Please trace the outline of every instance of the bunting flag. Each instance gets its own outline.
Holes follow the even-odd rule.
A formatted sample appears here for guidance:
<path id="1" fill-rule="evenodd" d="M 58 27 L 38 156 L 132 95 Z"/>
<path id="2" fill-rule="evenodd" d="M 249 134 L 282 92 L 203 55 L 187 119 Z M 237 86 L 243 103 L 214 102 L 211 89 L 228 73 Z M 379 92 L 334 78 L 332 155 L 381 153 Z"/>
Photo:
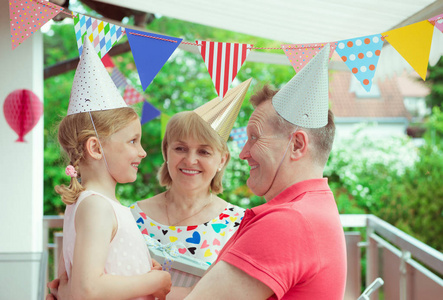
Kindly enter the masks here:
<path id="1" fill-rule="evenodd" d="M 81 14 L 77 14 L 74 18 L 74 27 L 79 53 L 81 55 L 83 48 L 83 42 L 85 34 L 89 39 L 98 54 L 100 58 L 103 58 L 106 54 L 124 34 L 123 27 L 100 20 L 86 16 Z"/>
<path id="2" fill-rule="evenodd" d="M 161 112 L 151 104 L 149 102 L 145 101 L 144 101 L 142 110 L 141 123 L 142 125 L 157 117 L 161 115 Z"/>
<path id="3" fill-rule="evenodd" d="M 123 99 L 125 100 L 126 104 L 131 105 L 144 101 L 145 101 L 145 99 L 132 85 L 128 84 L 127 84 L 124 91 Z"/>
<path id="4" fill-rule="evenodd" d="M 288 58 L 296 73 L 298 73 L 317 53 L 323 48 L 326 43 L 312 43 L 308 44 L 286 44 L 281 46 L 284 52 Z M 330 45 L 330 51 L 329 58 L 331 59 L 332 56 L 336 47 L 336 43 L 332 42 Z"/>
<path id="5" fill-rule="evenodd" d="M 204 41 L 196 40 L 197 44 L 200 45 L 199 49 L 213 82 L 216 90 L 222 100 L 228 90 L 231 83 L 233 81 L 253 46 L 252 44 L 225 43 Z"/>
<path id="6" fill-rule="evenodd" d="M 126 88 L 126 87 L 128 84 L 126 79 L 124 75 L 116 68 L 114 68 L 111 74 L 111 78 L 118 89 L 119 88 Z"/>
<path id="7" fill-rule="evenodd" d="M 163 113 L 161 113 L 161 138 L 162 140 L 165 134 L 166 128 L 168 122 L 171 117 L 170 116 Z"/>
<path id="8" fill-rule="evenodd" d="M 443 33 L 443 14 L 440 14 L 440 15 L 433 17 L 427 20 L 429 21 L 438 29 Z"/>
<path id="9" fill-rule="evenodd" d="M 396 50 L 411 66 L 421 77 L 424 81 L 426 79 L 426 75 L 434 27 L 432 25 L 429 21 L 425 20 L 420 22 L 382 33 L 385 38 Z"/>
<path id="10" fill-rule="evenodd" d="M 102 60 L 101 58 L 103 65 L 104 63 L 105 68 L 111 68 L 111 69 L 115 67 L 115 66 L 111 58 L 108 54 L 105 54 L 102 58 Z"/>
<path id="11" fill-rule="evenodd" d="M 244 146 L 247 140 L 247 135 L 246 126 L 244 127 L 236 128 L 231 131 L 230 136 L 231 138 L 232 136 L 233 141 L 235 141 L 240 149 L 242 149 Z"/>
<path id="12" fill-rule="evenodd" d="M 365 90 L 369 92 L 371 88 L 373 79 L 383 45 L 381 34 L 377 34 L 361 37 L 338 41 L 336 51 L 354 75 L 360 82 Z"/>
<path id="13" fill-rule="evenodd" d="M 126 32 L 131 49 L 144 92 L 160 70 L 175 50 L 181 44 L 182 39 L 130 29 L 126 28 Z"/>
<path id="14" fill-rule="evenodd" d="M 10 29 L 11 35 L 12 49 L 14 49 L 50 20 L 60 13 L 63 9 L 62 7 L 44 0 L 37 1 L 27 0 L 9 0 Z"/>

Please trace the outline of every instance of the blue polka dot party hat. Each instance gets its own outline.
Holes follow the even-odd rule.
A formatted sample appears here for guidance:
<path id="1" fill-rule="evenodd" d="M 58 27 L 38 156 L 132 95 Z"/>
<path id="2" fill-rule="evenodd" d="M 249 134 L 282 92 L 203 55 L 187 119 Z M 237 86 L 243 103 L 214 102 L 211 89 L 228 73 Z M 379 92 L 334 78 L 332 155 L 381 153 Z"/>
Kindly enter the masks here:
<path id="1" fill-rule="evenodd" d="M 316 54 L 306 66 L 291 79 L 272 99 L 272 104 L 279 115 L 292 124 L 305 128 L 318 128 L 326 126 L 328 121 L 329 98 L 328 83 L 328 68 L 330 45 L 326 44 L 321 51 Z"/>
<path id="2" fill-rule="evenodd" d="M 67 115 L 70 115 L 85 112 L 98 111 L 126 107 L 127 105 L 109 75 L 95 50 L 86 36 L 83 45 L 83 51 L 75 73 Z"/>

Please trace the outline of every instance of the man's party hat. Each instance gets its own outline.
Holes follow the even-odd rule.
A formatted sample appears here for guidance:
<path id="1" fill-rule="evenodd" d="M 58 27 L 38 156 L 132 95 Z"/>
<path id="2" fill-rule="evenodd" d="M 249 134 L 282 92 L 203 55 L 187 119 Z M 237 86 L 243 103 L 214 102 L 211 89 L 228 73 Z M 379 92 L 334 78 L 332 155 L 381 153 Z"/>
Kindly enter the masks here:
<path id="1" fill-rule="evenodd" d="M 252 78 L 250 78 L 227 92 L 222 100 L 218 97 L 208 102 L 193 111 L 199 115 L 202 118 L 226 141 L 227 141 L 236 120 L 245 96 L 251 82 Z"/>
<path id="2" fill-rule="evenodd" d="M 82 54 L 74 78 L 67 115 L 85 112 L 96 111 L 127 107 L 127 105 L 120 94 L 101 61 L 87 37 L 85 37 Z"/>
<path id="3" fill-rule="evenodd" d="M 328 68 L 330 45 L 326 44 L 320 52 L 316 54 L 314 58 L 298 73 L 272 98 L 272 103 L 278 114 L 291 123 L 304 128 L 318 128 L 326 126 L 328 122 Z"/>

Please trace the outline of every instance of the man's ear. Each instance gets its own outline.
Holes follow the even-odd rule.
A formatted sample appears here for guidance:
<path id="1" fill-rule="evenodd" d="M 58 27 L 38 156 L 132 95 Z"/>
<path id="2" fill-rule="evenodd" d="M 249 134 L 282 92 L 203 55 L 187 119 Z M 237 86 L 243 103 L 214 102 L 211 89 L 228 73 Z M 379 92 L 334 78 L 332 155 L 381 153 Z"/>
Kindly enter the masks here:
<path id="1" fill-rule="evenodd" d="M 290 147 L 290 156 L 291 160 L 295 160 L 296 161 L 303 157 L 307 152 L 308 148 L 309 141 L 309 137 L 305 131 L 299 130 L 292 134 L 292 141 Z"/>
<path id="2" fill-rule="evenodd" d="M 100 146 L 100 144 L 97 137 L 89 137 L 85 144 L 85 149 L 87 154 L 92 158 L 96 160 L 100 160 L 102 157 L 102 150 Z"/>

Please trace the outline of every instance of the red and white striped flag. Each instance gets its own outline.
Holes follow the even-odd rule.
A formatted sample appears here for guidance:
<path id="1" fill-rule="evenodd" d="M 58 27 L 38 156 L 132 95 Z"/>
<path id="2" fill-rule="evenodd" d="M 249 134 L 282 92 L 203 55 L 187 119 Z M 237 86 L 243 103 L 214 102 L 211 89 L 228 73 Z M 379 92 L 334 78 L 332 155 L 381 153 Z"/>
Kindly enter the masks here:
<path id="1" fill-rule="evenodd" d="M 123 98 L 127 105 L 132 105 L 136 103 L 141 102 L 145 100 L 143 96 L 132 86 L 129 84 L 128 84 L 125 89 L 124 93 Z"/>
<path id="2" fill-rule="evenodd" d="M 225 43 L 203 41 L 197 40 L 197 44 L 202 45 L 198 47 L 209 72 L 217 92 L 220 98 L 223 98 L 228 90 L 231 83 L 237 75 L 237 73 L 243 64 L 253 45 L 251 44 Z"/>

